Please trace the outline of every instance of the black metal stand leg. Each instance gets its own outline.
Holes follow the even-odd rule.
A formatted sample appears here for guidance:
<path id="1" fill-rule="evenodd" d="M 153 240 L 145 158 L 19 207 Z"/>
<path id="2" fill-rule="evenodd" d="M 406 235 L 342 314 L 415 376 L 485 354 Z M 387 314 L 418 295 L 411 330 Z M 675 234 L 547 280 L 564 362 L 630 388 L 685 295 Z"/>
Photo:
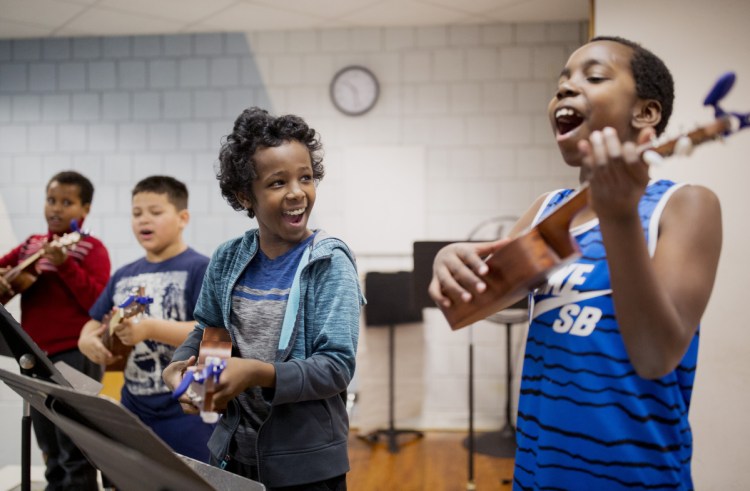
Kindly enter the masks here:
<path id="1" fill-rule="evenodd" d="M 474 377 L 474 346 L 472 341 L 469 345 L 468 359 L 469 367 L 468 395 L 469 401 L 469 424 L 467 441 L 468 453 L 468 471 L 467 490 L 471 491 L 475 489 L 475 478 L 474 473 L 475 469 L 474 460 Z"/>
<path id="2" fill-rule="evenodd" d="M 395 429 L 395 325 L 391 324 L 388 328 L 389 330 L 388 335 L 389 339 L 388 354 L 389 359 L 388 370 L 389 388 L 388 393 L 389 415 L 389 423 L 387 429 L 379 429 L 370 434 L 363 437 L 366 441 L 373 443 L 379 440 L 380 435 L 384 435 L 387 439 L 389 453 L 398 453 L 399 449 L 398 440 L 398 435 L 408 434 L 412 435 L 417 439 L 423 437 L 423 433 L 421 431 L 409 429 Z"/>
<path id="3" fill-rule="evenodd" d="M 511 343 L 511 333 L 512 325 L 508 323 L 506 326 L 506 403 L 506 423 L 501 432 L 513 438 L 514 448 L 515 446 L 515 429 L 512 423 L 512 363 L 511 358 L 512 354 Z"/>
<path id="4" fill-rule="evenodd" d="M 389 450 L 392 454 L 398 452 L 398 447 L 395 432 L 395 410 L 394 406 L 395 396 L 395 327 L 391 324 L 389 327 L 388 337 L 389 335 L 389 367 L 388 371 L 389 375 L 389 415 L 388 444 Z"/>
<path id="5" fill-rule="evenodd" d="M 22 433 L 21 466 L 21 491 L 31 491 L 31 428 L 32 426 L 30 412 L 30 406 L 28 402 L 24 400 L 23 403 L 23 412 L 21 429 Z"/>
<path id="6" fill-rule="evenodd" d="M 506 420 L 504 426 L 498 431 L 484 433 L 475 437 L 471 443 L 474 450 L 479 453 L 495 457 L 506 458 L 514 458 L 516 448 L 515 429 L 512 424 L 512 367 L 511 334 L 512 324 L 508 323 L 506 326 Z M 467 447 L 470 442 L 465 442 Z"/>

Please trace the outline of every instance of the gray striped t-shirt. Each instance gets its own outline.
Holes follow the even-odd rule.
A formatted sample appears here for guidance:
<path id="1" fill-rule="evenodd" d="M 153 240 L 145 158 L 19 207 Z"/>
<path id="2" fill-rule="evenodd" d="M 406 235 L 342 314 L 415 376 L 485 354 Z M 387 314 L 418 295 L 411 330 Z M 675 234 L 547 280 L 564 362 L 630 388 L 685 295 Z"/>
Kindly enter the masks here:
<path id="1" fill-rule="evenodd" d="M 242 358 L 273 362 L 275 359 L 288 298 L 297 268 L 305 248 L 314 239 L 312 235 L 282 255 L 274 259 L 270 259 L 259 249 L 257 253 L 239 279 L 232 294 L 231 327 L 235 335 L 236 348 Z M 237 398 L 241 408 L 241 421 L 230 448 L 230 455 L 235 459 L 246 464 L 255 464 L 257 431 L 261 424 L 269 414 L 270 404 L 262 397 L 261 388 L 255 387 L 247 390 Z"/>

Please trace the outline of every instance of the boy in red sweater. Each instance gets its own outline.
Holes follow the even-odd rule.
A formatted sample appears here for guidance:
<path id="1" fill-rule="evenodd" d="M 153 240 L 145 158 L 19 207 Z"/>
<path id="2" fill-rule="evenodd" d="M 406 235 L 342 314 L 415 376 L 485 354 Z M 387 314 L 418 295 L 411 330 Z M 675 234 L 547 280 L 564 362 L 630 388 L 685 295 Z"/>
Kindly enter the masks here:
<path id="1" fill-rule="evenodd" d="M 86 235 L 76 243 L 67 247 L 53 244 L 55 239 L 73 231 L 71 223 L 74 219 L 80 228 L 90 210 L 94 189 L 92 184 L 85 176 L 73 171 L 64 171 L 53 176 L 47 184 L 44 212 L 48 227 L 47 234 L 33 235 L 0 259 L 0 295 L 21 293 L 21 325 L 53 362 L 62 361 L 93 378 L 100 379 L 101 368 L 84 357 L 78 349 L 77 343 L 81 327 L 88 319 L 88 311 L 109 280 L 111 267 L 108 252 L 100 240 Z M 97 490 L 96 471 L 69 438 L 39 413 L 32 409 L 31 416 L 38 444 L 46 458 L 47 490 Z M 1 275 L 41 250 L 45 251 L 31 268 L 38 278 L 24 292 L 14 292 L 11 284 Z"/>

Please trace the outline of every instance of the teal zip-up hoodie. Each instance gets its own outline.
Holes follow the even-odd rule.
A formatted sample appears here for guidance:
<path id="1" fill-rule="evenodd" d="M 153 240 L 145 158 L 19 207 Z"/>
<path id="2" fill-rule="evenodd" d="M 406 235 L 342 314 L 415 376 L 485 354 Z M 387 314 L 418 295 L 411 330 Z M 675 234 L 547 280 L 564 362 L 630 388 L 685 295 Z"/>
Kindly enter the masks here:
<path id="1" fill-rule="evenodd" d="M 360 309 L 364 301 L 359 284 L 354 256 L 344 242 L 319 230 L 311 245 L 309 263 L 302 269 L 300 277 L 300 301 L 293 329 L 287 345 L 279 347 L 274 364 L 276 372 L 276 388 L 264 390 L 264 395 L 271 404 L 270 414 L 258 430 L 257 451 L 259 479 L 269 487 L 280 487 L 321 481 L 344 474 L 349 470 L 347 446 L 348 420 L 345 404 L 345 394 L 355 369 L 355 358 L 359 331 Z M 211 258 L 194 314 L 197 326 L 175 353 L 173 361 L 185 360 L 198 353 L 204 327 L 227 327 L 233 340 L 235 336 L 230 321 L 233 289 L 240 276 L 256 253 L 259 246 L 258 230 L 254 229 L 219 246 Z M 234 399 L 228 406 L 209 442 L 210 452 L 220 462 L 226 460 L 231 439 L 239 424 L 239 406 Z"/>

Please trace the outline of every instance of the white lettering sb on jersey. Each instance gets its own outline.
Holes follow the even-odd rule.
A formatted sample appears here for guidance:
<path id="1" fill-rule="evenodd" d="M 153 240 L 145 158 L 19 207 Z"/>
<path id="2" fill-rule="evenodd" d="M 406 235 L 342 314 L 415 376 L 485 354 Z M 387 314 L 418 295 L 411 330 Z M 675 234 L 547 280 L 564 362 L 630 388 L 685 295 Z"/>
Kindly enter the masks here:
<path id="1" fill-rule="evenodd" d="M 588 336 L 593 332 L 602 316 L 602 311 L 596 307 L 586 306 L 580 306 L 577 302 L 610 294 L 611 290 L 603 290 L 580 292 L 574 288 L 585 283 L 587 275 L 594 269 L 594 265 L 573 263 L 562 268 L 553 274 L 548 281 L 547 285 L 541 290 L 540 294 L 548 294 L 554 296 L 535 302 L 533 318 L 554 309 L 560 307 L 558 318 L 552 324 L 553 330 L 558 333 L 579 336 Z"/>
<path id="2" fill-rule="evenodd" d="M 591 334 L 595 328 L 597 322 L 602 318 L 602 313 L 600 309 L 588 306 L 581 307 L 576 304 L 566 304 L 561 308 L 559 317 L 554 321 L 552 326 L 554 331 L 561 334 L 567 333 L 578 336 L 587 336 Z"/>

